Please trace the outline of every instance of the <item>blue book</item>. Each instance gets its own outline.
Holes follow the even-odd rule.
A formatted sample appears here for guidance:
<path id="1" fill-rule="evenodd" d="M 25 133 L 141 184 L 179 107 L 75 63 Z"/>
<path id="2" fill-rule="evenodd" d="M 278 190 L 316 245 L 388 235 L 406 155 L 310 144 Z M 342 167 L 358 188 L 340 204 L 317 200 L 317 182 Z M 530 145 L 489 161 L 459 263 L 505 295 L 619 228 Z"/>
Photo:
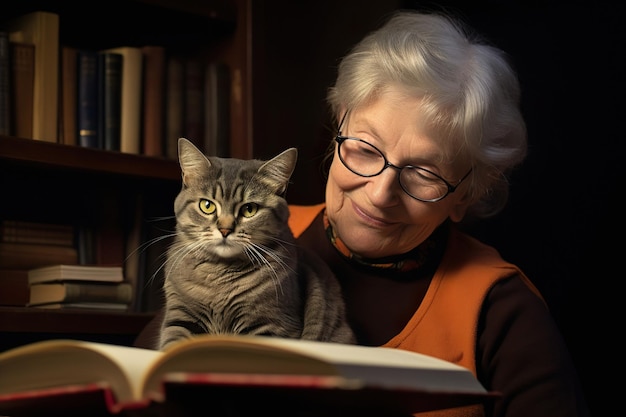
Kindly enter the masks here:
<path id="1" fill-rule="evenodd" d="M 80 50 L 78 53 L 78 84 L 77 88 L 78 98 L 78 112 L 77 116 L 78 132 L 78 142 L 80 146 L 94 148 L 102 148 L 99 135 L 98 118 L 98 52 L 90 50 Z"/>
<path id="2" fill-rule="evenodd" d="M 120 151 L 121 127 L 122 76 L 123 62 L 123 55 L 119 53 L 101 51 L 99 54 L 99 123 L 100 134 L 103 150 Z"/>

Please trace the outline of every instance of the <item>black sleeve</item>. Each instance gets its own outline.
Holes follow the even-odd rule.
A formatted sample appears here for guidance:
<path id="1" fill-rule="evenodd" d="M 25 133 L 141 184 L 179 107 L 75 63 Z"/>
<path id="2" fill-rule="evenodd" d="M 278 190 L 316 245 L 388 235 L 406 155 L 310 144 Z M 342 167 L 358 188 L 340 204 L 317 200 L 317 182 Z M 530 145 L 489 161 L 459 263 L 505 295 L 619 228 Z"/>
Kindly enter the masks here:
<path id="1" fill-rule="evenodd" d="M 588 416 L 589 413 L 573 363 L 559 329 L 545 303 L 532 292 L 518 277 L 514 276 L 500 282 L 491 290 L 484 302 L 479 322 L 476 358 L 478 378 L 488 390 L 499 391 L 503 397 L 494 404 L 494 410 L 488 410 L 487 416 L 510 417 L 561 417 Z"/>

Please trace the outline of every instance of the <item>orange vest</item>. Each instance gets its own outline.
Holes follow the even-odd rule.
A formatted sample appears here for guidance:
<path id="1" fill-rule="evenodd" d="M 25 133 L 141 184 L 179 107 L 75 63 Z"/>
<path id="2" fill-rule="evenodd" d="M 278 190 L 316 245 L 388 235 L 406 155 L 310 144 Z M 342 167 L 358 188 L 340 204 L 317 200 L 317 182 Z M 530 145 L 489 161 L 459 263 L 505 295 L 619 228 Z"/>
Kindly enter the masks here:
<path id="1" fill-rule="evenodd" d="M 503 260 L 496 250 L 453 228 L 445 254 L 440 265 L 434 275 L 422 302 L 403 330 L 383 346 L 408 350 L 426 354 L 452 362 L 470 369 L 476 377 L 475 350 L 477 342 L 477 325 L 482 304 L 489 291 L 499 280 L 517 274 L 537 295 L 541 296 L 536 288 L 518 267 Z M 323 203 L 313 206 L 290 206 L 290 214 L 289 224 L 296 238 L 306 229 L 325 206 Z M 484 416 L 482 406 L 471 406 L 416 414 L 421 417 L 472 417 Z"/>

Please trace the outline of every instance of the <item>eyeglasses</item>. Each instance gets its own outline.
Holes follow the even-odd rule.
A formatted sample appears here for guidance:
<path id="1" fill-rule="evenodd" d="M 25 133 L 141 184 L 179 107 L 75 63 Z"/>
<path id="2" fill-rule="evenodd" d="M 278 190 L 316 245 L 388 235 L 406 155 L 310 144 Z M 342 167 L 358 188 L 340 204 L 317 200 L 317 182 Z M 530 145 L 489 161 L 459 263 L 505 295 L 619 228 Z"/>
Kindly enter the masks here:
<path id="1" fill-rule="evenodd" d="M 471 172 L 471 168 L 454 186 L 437 174 L 425 168 L 409 165 L 402 167 L 397 166 L 389 162 L 383 153 L 373 145 L 361 139 L 354 137 L 343 136 L 340 129 L 334 140 L 338 143 L 338 155 L 344 166 L 357 175 L 364 177 L 373 177 L 380 174 L 389 167 L 393 168 L 399 171 L 398 179 L 401 187 L 410 197 L 423 202 L 437 202 L 443 199 L 449 194 L 454 192 Z"/>

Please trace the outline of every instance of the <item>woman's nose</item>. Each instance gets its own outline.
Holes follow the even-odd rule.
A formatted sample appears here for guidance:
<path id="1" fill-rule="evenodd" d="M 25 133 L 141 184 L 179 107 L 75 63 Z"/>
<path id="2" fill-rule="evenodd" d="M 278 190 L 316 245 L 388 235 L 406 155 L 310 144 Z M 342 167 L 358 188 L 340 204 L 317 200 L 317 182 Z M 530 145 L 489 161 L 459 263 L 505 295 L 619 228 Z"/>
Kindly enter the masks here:
<path id="1" fill-rule="evenodd" d="M 396 204 L 402 190 L 399 183 L 397 169 L 391 166 L 389 166 L 378 175 L 370 178 L 368 183 L 369 191 L 369 196 L 372 203 L 378 206 L 383 206 Z"/>

